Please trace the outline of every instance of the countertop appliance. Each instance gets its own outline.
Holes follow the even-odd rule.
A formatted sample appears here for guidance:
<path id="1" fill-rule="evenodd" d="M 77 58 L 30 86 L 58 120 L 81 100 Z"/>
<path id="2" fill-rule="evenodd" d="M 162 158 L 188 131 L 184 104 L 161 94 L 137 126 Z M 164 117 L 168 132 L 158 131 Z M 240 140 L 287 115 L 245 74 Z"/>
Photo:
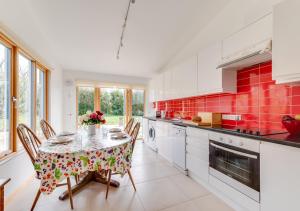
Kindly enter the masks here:
<path id="1" fill-rule="evenodd" d="M 149 119 L 148 126 L 148 138 L 146 143 L 149 147 L 155 151 L 157 151 L 156 136 L 155 127 L 156 129 L 156 121 L 150 120 Z"/>
<path id="2" fill-rule="evenodd" d="M 173 165 L 181 171 L 185 173 L 187 176 L 186 159 L 186 127 L 173 125 L 172 128 L 172 155 Z"/>
<path id="3" fill-rule="evenodd" d="M 213 176 L 223 182 L 242 193 L 249 197 L 258 202 L 260 201 L 260 166 L 259 141 L 241 138 L 239 137 L 232 138 L 232 136 L 221 135 L 217 137 L 210 137 L 209 148 L 209 172 L 211 176 Z"/>

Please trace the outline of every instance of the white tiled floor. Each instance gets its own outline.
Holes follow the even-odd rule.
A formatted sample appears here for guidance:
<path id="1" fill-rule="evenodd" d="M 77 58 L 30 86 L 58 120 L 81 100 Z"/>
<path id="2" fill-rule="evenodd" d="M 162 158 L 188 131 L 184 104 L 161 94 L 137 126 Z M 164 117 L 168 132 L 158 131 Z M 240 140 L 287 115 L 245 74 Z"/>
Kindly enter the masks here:
<path id="1" fill-rule="evenodd" d="M 86 211 L 124 211 L 128 210 L 135 211 L 151 210 L 176 211 L 231 211 L 233 210 L 211 193 L 188 177 L 182 174 L 169 163 L 140 142 L 136 144 L 133 160 L 132 172 L 137 188 L 135 193 L 127 175 L 123 178 L 117 177 L 121 184 L 120 188 L 111 188 L 109 194 L 108 200 L 105 200 L 105 186 L 97 183 L 92 183 L 80 192 L 74 195 L 74 202 L 75 210 Z M 30 210 L 31 206 L 39 184 L 39 181 L 34 180 L 23 189 L 7 204 L 6 211 L 21 211 Z M 42 195 L 36 206 L 36 211 L 53 211 L 70 210 L 69 200 L 62 201 L 58 200 L 59 194 L 64 191 L 66 187 L 61 187 L 54 191 L 51 195 L 47 196 Z"/>

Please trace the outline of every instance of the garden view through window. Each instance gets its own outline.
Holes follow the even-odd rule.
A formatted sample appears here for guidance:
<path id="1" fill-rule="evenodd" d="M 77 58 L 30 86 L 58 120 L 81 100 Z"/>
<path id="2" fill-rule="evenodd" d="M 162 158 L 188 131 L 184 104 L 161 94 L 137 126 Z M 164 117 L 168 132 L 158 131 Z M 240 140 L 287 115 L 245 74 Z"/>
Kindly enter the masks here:
<path id="1" fill-rule="evenodd" d="M 78 117 L 84 114 L 88 111 L 94 111 L 99 108 L 105 115 L 106 125 L 124 127 L 126 123 L 125 121 L 132 117 L 137 121 L 142 122 L 142 117 L 144 114 L 144 90 L 140 89 L 131 89 L 132 97 L 131 95 L 132 100 L 129 102 L 126 98 L 129 89 L 119 88 L 101 88 L 87 87 L 79 86 L 77 90 L 78 90 Z M 126 106 L 131 106 L 131 109 L 126 109 Z M 98 92 L 101 94 L 96 94 Z"/>
<path id="2" fill-rule="evenodd" d="M 86 114 L 87 111 L 94 111 L 94 95 L 95 89 L 92 87 L 78 87 L 78 115 L 80 116 Z"/>
<path id="3" fill-rule="evenodd" d="M 115 88 L 101 88 L 100 91 L 101 95 L 100 96 L 100 110 L 105 114 L 106 124 L 109 125 L 120 126 L 124 126 L 125 122 L 125 89 Z"/>

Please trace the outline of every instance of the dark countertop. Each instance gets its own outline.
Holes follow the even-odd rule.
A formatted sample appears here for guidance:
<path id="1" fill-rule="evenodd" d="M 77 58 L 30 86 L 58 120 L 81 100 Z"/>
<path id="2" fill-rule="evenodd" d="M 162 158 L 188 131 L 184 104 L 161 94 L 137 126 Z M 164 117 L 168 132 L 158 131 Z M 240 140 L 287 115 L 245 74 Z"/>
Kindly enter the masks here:
<path id="1" fill-rule="evenodd" d="M 211 131 L 218 132 L 231 135 L 234 135 L 247 138 L 278 144 L 294 147 L 300 148 L 300 136 L 295 137 L 290 135 L 289 133 L 285 133 L 279 134 L 260 136 L 254 135 L 241 133 L 234 130 L 225 129 L 220 126 L 198 126 L 191 124 L 173 121 L 170 119 L 165 119 L 153 117 L 143 117 L 150 120 L 157 121 L 162 121 L 171 123 L 175 125 L 187 127 L 191 127 L 208 130 Z"/>

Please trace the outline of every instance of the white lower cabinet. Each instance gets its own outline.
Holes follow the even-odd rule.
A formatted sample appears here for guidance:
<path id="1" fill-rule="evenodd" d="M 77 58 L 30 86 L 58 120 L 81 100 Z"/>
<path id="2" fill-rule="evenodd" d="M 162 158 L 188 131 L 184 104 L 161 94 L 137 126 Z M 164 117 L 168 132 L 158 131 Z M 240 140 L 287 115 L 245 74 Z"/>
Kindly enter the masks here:
<path id="1" fill-rule="evenodd" d="M 156 140 L 158 151 L 159 154 L 170 162 L 172 162 L 172 143 L 171 132 L 172 124 L 167 122 L 157 121 L 156 124 Z"/>
<path id="2" fill-rule="evenodd" d="M 292 211 L 300 211 L 300 149 L 298 148 L 281 145 L 272 143 L 262 142 L 260 147 L 261 157 L 261 163 L 260 167 L 261 171 L 261 211 L 281 211 L 285 210 Z"/>
<path id="3" fill-rule="evenodd" d="M 209 158 L 209 145 L 208 132 L 204 130 L 194 128 L 190 127 L 187 127 L 186 134 L 187 132 L 187 136 L 186 143 L 187 141 L 186 150 L 186 161 L 188 172 L 190 176 L 195 176 L 197 180 L 198 179 L 202 180 L 204 182 L 208 182 L 208 178 Z"/>

